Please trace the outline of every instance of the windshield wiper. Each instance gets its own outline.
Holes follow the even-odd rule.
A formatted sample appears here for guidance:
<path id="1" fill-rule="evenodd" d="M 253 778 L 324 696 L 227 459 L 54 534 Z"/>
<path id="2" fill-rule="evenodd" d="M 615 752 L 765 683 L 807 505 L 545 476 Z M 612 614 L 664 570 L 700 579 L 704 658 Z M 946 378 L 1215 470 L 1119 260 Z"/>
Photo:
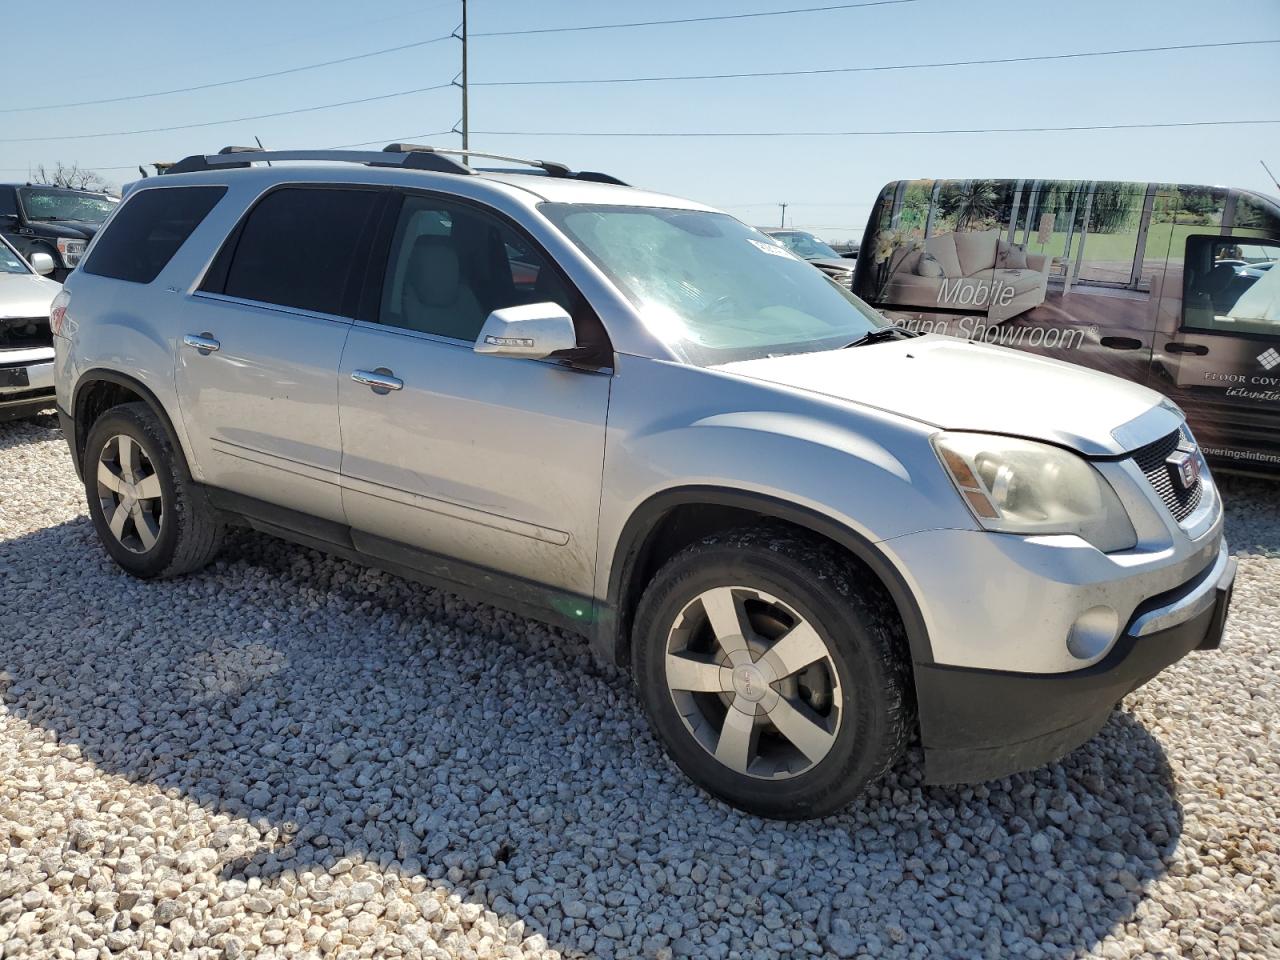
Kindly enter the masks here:
<path id="1" fill-rule="evenodd" d="M 894 325 L 873 329 L 845 346 L 846 349 L 874 344 L 900 338 L 913 338 L 922 334 Z"/>

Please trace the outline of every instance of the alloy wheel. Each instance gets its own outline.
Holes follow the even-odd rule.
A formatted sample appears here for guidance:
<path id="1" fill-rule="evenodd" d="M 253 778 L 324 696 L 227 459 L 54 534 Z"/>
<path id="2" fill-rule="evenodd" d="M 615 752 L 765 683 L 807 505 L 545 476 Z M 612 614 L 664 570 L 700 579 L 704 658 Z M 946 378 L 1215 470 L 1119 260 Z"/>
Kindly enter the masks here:
<path id="1" fill-rule="evenodd" d="M 159 537 L 164 519 L 163 499 L 160 479 L 153 464 L 138 442 L 124 433 L 110 438 L 101 448 L 97 465 L 97 492 L 103 516 L 112 535 L 127 549 L 135 553 L 145 553 L 153 548 Z"/>
<path id="2" fill-rule="evenodd" d="M 665 657 L 665 676 L 671 698 L 687 730 L 708 753 L 734 772 L 762 779 L 786 779 L 806 772 L 826 756 L 838 736 L 842 717 L 840 680 L 826 643 L 807 619 L 780 599 L 749 587 L 725 586 L 703 591 L 681 610 L 670 629 Z"/>

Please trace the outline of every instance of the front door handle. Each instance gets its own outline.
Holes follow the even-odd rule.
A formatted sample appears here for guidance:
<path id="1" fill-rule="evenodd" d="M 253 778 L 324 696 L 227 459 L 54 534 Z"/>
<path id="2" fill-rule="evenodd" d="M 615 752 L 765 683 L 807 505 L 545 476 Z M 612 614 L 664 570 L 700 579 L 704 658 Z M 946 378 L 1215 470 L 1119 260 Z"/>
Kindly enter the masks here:
<path id="1" fill-rule="evenodd" d="M 352 372 L 351 379 L 356 382 L 369 386 L 375 393 L 385 394 L 391 391 L 400 391 L 404 385 L 402 380 L 394 376 L 392 371 L 383 366 L 371 371 L 357 369 Z"/>
<path id="2" fill-rule="evenodd" d="M 194 348 L 202 355 L 207 355 L 220 349 L 220 342 L 207 331 L 199 335 L 188 334 L 183 337 L 183 342 L 186 346 Z"/>
<path id="3" fill-rule="evenodd" d="M 1203 356 L 1209 354 L 1209 348 L 1203 345 L 1180 342 L 1170 342 L 1166 344 L 1166 349 L 1168 353 L 1189 354 Z"/>

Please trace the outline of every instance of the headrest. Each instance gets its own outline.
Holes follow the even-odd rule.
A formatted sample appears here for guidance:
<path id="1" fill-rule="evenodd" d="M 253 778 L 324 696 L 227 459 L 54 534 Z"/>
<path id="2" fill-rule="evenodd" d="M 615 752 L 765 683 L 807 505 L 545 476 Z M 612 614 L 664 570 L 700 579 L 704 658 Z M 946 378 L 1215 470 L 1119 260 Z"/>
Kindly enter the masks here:
<path id="1" fill-rule="evenodd" d="M 452 305 L 456 301 L 459 284 L 459 263 L 457 255 L 449 238 L 438 236 L 422 236 L 415 243 L 408 263 L 407 286 L 422 304 L 435 307 Z"/>

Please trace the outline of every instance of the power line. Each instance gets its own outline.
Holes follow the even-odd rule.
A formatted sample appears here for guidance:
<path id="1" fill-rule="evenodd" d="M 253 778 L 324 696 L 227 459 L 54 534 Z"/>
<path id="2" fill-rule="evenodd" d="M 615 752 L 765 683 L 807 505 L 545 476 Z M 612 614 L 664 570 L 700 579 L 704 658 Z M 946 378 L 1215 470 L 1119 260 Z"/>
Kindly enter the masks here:
<path id="1" fill-rule="evenodd" d="M 498 37 L 602 30 L 712 22 L 783 16 L 871 7 L 895 5 L 918 2 L 918 0 L 866 0 L 866 2 L 848 3 L 760 12 L 647 21 L 539 28 L 482 32 L 472 32 L 471 37 Z"/>
<path id="2" fill-rule="evenodd" d="M 679 131 L 657 132 L 619 131 L 507 131 L 486 130 L 474 132 L 488 136 L 539 137 L 697 138 L 865 137 L 1001 133 L 1059 132 L 1134 129 L 1149 129 L 1280 124 L 1280 119 L 1259 119 L 1255 120 L 1224 120 L 1148 123 L 1131 123 L 1088 125 L 976 128 L 832 131 Z"/>
<path id="3" fill-rule="evenodd" d="M 1278 44 L 1280 39 L 1210 42 L 1059 54 L 1050 54 L 1016 57 L 869 66 L 706 74 L 664 75 L 583 79 L 549 79 L 474 82 L 472 86 L 489 87 L 611 84 L 621 84 L 675 81 L 691 81 L 828 75 L 944 68 L 983 65 L 1002 65 L 1151 53 Z"/>
<path id="4" fill-rule="evenodd" d="M 267 73 L 179 88 L 108 98 L 35 106 L 0 108 L 0 113 L 12 113 L 59 109 L 124 102 L 198 91 L 222 87 L 259 80 L 274 78 L 320 68 L 352 62 L 425 46 L 453 39 L 451 34 L 373 51 Z"/>
<path id="5" fill-rule="evenodd" d="M 0 143 L 21 143 L 62 141 L 136 135 L 200 128 L 301 114 L 346 106 L 363 104 L 454 87 L 451 82 L 391 93 L 270 113 L 227 119 L 136 130 L 41 137 L 11 138 L 0 138 Z"/>

